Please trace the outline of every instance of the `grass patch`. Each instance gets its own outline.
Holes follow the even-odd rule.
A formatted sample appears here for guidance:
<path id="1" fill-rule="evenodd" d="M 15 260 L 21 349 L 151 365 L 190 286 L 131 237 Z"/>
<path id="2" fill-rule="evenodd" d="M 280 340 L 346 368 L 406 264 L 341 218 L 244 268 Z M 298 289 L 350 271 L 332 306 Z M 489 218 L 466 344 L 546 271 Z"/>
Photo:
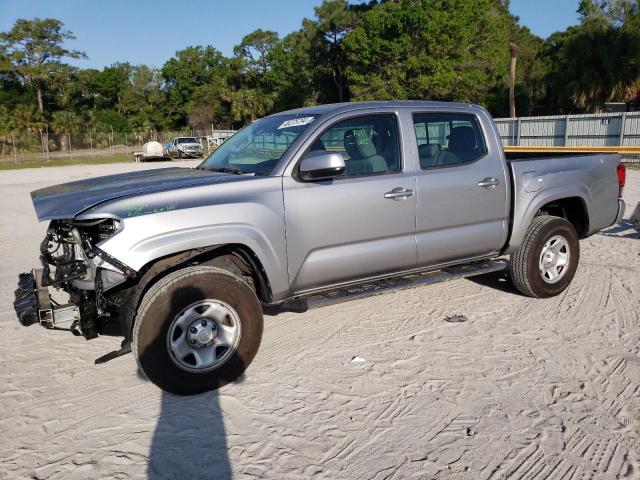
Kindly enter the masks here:
<path id="1" fill-rule="evenodd" d="M 94 164 L 121 163 L 126 162 L 133 163 L 134 161 L 132 155 L 117 155 L 115 156 L 81 157 L 50 159 L 49 161 L 43 160 L 39 160 L 14 162 L 8 161 L 0 162 L 0 170 L 8 170 L 30 168 L 53 167 L 85 164 L 89 165 Z"/>

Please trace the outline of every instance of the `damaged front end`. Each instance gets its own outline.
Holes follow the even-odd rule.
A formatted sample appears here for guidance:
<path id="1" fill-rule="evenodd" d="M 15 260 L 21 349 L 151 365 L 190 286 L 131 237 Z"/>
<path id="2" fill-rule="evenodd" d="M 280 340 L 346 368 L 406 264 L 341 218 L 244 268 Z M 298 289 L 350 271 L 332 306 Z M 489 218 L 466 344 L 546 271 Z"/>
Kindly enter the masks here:
<path id="1" fill-rule="evenodd" d="M 48 329 L 69 331 L 75 335 L 82 335 L 88 340 L 103 334 L 123 335 L 118 316 L 119 308 L 124 301 L 123 294 L 136 275 L 134 270 L 112 258 L 100 249 L 98 245 L 118 232 L 120 225 L 117 219 L 106 218 L 86 221 L 66 220 L 52 220 L 40 248 L 41 267 L 20 275 L 14 305 L 19 322 L 26 327 L 37 323 Z M 56 301 L 57 297 L 68 297 L 62 302 Z M 53 297 L 49 289 L 54 289 Z"/>

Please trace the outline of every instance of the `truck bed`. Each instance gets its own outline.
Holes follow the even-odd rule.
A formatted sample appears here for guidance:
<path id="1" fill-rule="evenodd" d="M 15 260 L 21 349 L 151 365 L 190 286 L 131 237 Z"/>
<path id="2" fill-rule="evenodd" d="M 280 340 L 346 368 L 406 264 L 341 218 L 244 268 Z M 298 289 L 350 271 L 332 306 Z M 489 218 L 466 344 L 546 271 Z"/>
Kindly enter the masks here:
<path id="1" fill-rule="evenodd" d="M 540 151 L 520 152 L 504 151 L 505 157 L 509 162 L 514 162 L 526 160 L 540 160 L 578 156 L 582 157 L 589 156 L 600 156 L 604 154 L 600 153 L 579 153 L 568 151 L 548 152 L 550 151 Z"/>
<path id="2" fill-rule="evenodd" d="M 573 198 L 582 204 L 588 216 L 588 224 L 584 232 L 579 232 L 583 238 L 588 236 L 614 223 L 618 213 L 618 204 L 619 188 L 616 171 L 621 157 L 617 154 L 589 153 L 588 154 L 537 152 L 505 152 L 511 173 L 511 179 L 513 187 L 512 210 L 512 237 L 510 243 L 512 247 L 520 244 L 527 226 L 535 214 L 545 205 L 562 198 Z"/>

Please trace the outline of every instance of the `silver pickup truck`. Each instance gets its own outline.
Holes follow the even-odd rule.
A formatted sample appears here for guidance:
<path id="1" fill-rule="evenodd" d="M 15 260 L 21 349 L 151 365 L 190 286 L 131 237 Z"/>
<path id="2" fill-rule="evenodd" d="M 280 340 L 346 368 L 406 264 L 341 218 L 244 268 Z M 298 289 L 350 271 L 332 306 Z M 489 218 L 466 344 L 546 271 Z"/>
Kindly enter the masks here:
<path id="1" fill-rule="evenodd" d="M 182 159 L 183 158 L 195 158 L 203 156 L 203 148 L 199 141 L 193 137 L 178 137 L 171 140 L 167 147 L 167 152 L 170 156 Z"/>
<path id="2" fill-rule="evenodd" d="M 475 266 L 510 254 L 510 275 L 519 292 L 530 297 L 548 297 L 561 293 L 572 280 L 579 262 L 579 241 L 620 220 L 625 209 L 621 196 L 625 171 L 617 155 L 507 158 L 489 113 L 481 107 L 465 104 L 408 101 L 325 105 L 289 111 L 266 117 L 240 130 L 196 168 L 165 168 L 83 180 L 34 191 L 32 197 L 39 221 L 51 221 L 40 249 L 41 268 L 21 275 L 14 305 L 21 324 L 68 330 L 89 339 L 105 333 L 124 336 L 122 348 L 96 361 L 104 361 L 132 350 L 143 373 L 159 387 L 176 394 L 193 394 L 217 388 L 237 378 L 257 354 L 263 330 L 263 309 L 268 306 L 303 305 L 306 298 L 380 282 L 455 268 L 473 272 Z M 66 305 L 51 299 L 51 287 L 69 295 Z"/>

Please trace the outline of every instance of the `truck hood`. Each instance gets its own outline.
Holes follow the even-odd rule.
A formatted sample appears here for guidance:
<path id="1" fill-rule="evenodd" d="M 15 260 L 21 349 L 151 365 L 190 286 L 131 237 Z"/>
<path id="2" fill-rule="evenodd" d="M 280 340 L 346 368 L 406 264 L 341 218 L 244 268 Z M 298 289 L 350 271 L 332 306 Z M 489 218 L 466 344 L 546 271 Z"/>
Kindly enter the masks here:
<path id="1" fill-rule="evenodd" d="M 39 221 L 55 219 L 71 219 L 83 211 L 104 202 L 118 198 L 150 193 L 231 181 L 247 180 L 251 177 L 185 168 L 174 167 L 97 177 L 53 186 L 31 192 L 32 201 Z"/>

